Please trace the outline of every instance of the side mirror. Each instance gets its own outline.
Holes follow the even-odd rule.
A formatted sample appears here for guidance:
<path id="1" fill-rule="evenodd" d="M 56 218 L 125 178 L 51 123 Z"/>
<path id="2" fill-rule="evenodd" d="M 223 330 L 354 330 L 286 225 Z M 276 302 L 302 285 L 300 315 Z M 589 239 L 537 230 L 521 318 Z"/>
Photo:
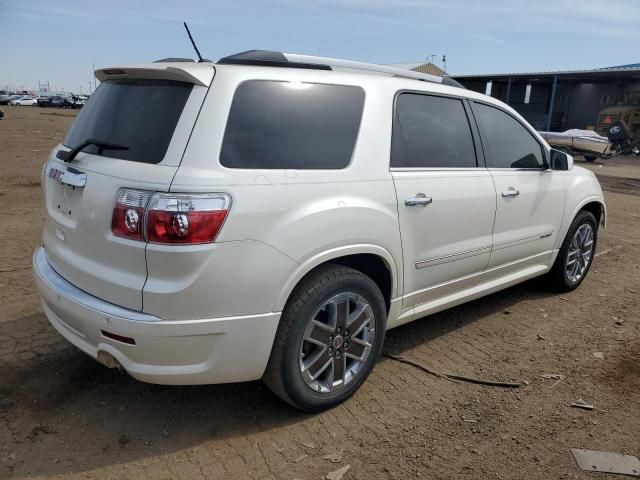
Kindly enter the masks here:
<path id="1" fill-rule="evenodd" d="M 567 171 L 573 169 L 573 157 L 564 152 L 554 149 L 550 149 L 550 167 L 552 170 Z"/>

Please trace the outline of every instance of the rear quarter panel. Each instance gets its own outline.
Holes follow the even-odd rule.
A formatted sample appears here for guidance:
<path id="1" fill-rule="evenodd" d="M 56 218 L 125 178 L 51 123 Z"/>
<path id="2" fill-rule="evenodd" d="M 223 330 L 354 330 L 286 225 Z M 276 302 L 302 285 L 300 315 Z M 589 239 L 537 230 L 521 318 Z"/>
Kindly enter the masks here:
<path id="1" fill-rule="evenodd" d="M 233 261 L 227 263 L 225 268 L 238 268 L 237 272 L 224 272 L 217 261 L 210 260 L 198 273 L 201 278 L 224 274 L 230 281 L 210 296 L 197 314 L 214 317 L 223 311 L 218 307 L 242 288 L 243 278 L 255 280 L 260 289 L 237 304 L 232 315 L 280 311 L 298 280 L 317 264 L 342 255 L 356 253 L 374 253 L 382 257 L 392 270 L 393 282 L 392 299 L 402 291 L 401 248 L 395 189 L 389 170 L 389 156 L 393 92 L 388 89 L 377 90 L 375 80 L 355 83 L 365 89 L 365 104 L 358 139 L 350 165 L 342 170 L 287 170 L 231 169 L 220 166 L 219 155 L 230 105 L 237 85 L 248 78 L 323 83 L 321 72 L 313 72 L 261 67 L 254 69 L 247 67 L 226 70 L 220 67 L 171 188 L 175 192 L 198 192 L 217 191 L 229 193 L 233 199 L 230 213 L 214 245 L 205 247 L 213 257 L 217 248 L 226 243 L 246 244 L 257 243 L 267 246 L 274 253 L 272 258 L 253 257 L 253 264 L 247 264 L 242 248 L 236 250 Z M 156 261 L 148 255 L 149 278 L 145 287 L 145 311 L 153 311 L 155 301 L 146 292 L 156 281 Z M 187 298 L 196 293 L 177 285 L 174 292 L 164 291 L 166 302 L 173 296 Z M 340 83 L 333 74 L 325 83 Z M 342 84 L 349 84 L 350 75 L 345 75 Z"/>

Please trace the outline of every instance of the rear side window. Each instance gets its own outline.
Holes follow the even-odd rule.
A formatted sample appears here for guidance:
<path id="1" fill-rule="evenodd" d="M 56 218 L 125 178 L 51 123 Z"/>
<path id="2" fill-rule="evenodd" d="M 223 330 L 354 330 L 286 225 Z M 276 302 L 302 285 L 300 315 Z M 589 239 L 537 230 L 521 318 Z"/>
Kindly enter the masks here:
<path id="1" fill-rule="evenodd" d="M 221 150 L 220 161 L 223 166 L 231 168 L 256 169 L 342 169 L 349 164 L 358 134 L 364 102 L 364 92 L 360 87 L 292 82 L 252 80 L 242 83 L 236 90 L 231 106 Z"/>
<path id="2" fill-rule="evenodd" d="M 470 168 L 477 166 L 475 150 L 470 125 L 462 101 L 457 99 L 409 93 L 404 93 L 397 96 L 392 143 L 391 167 L 426 168 Z"/>
<path id="3" fill-rule="evenodd" d="M 532 168 L 537 169 L 545 167 L 541 146 L 531 133 L 520 123 L 515 119 L 499 109 L 479 103 L 473 103 L 473 110 L 479 125 L 483 138 L 487 167 L 492 168 Z"/>
<path id="4" fill-rule="evenodd" d="M 103 150 L 102 156 L 146 163 L 158 163 L 163 160 L 177 124 L 193 86 L 191 83 L 156 80 L 137 80 L 115 81 L 109 80 L 102 83 L 91 96 L 74 122 L 64 141 L 65 146 L 72 148 L 90 139 L 128 147 L 128 150 Z M 90 145 L 84 152 L 97 154 L 98 148 Z"/>

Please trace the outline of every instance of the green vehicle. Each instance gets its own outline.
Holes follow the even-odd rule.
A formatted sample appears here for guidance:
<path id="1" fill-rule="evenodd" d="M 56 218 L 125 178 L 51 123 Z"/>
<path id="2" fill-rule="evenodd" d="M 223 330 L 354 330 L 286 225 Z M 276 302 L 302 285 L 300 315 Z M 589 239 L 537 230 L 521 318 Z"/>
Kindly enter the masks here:
<path id="1" fill-rule="evenodd" d="M 640 140 L 640 92 L 633 92 L 636 94 L 631 97 L 632 105 L 617 106 L 606 108 L 600 112 L 595 132 L 603 136 L 607 136 L 608 130 L 615 122 L 622 121 L 628 126 L 632 140 Z"/>

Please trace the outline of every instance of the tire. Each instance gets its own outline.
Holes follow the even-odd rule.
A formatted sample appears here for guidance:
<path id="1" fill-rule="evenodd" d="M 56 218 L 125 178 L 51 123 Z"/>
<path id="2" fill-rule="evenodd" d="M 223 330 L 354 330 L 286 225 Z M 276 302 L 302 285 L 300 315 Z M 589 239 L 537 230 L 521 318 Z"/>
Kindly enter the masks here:
<path id="1" fill-rule="evenodd" d="M 371 372 L 381 352 L 384 340 L 387 312 L 383 296 L 375 282 L 369 277 L 354 269 L 336 264 L 328 264 L 317 269 L 302 280 L 292 293 L 284 310 L 263 380 L 272 392 L 286 402 L 300 410 L 308 412 L 322 410 L 335 406 L 350 397 L 361 385 Z M 334 372 L 338 378 L 334 383 Z M 349 327 L 357 329 L 349 332 Z M 344 374 L 340 375 L 342 367 Z"/>
<path id="2" fill-rule="evenodd" d="M 572 222 L 552 268 L 548 275 L 549 284 L 552 289 L 559 292 L 565 292 L 573 290 L 579 286 L 586 277 L 592 264 L 597 244 L 598 225 L 595 216 L 590 212 L 584 210 L 579 212 Z M 590 232 L 590 239 L 584 236 L 584 232 Z M 582 231 L 580 237 L 576 237 L 578 230 Z M 586 238 L 582 245 L 580 242 L 582 238 Z M 573 266 L 571 270 L 569 261 Z M 588 259 L 586 254 L 588 249 Z"/>
<path id="3" fill-rule="evenodd" d="M 590 155 L 586 155 L 583 157 L 585 161 L 590 163 L 595 162 L 595 160 L 599 157 Z"/>

